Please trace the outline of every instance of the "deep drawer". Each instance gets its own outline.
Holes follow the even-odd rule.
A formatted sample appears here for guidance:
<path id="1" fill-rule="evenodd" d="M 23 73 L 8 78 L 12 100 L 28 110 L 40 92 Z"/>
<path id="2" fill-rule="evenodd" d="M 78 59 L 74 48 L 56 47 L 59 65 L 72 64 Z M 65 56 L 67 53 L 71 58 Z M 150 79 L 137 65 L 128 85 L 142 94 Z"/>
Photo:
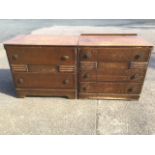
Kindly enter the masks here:
<path id="1" fill-rule="evenodd" d="M 73 74 L 63 74 L 61 73 L 57 74 L 43 73 L 45 74 L 35 73 L 15 73 L 14 76 L 15 81 L 17 89 L 18 88 L 49 88 L 58 89 L 56 88 L 63 89 L 74 88 L 75 86 L 75 75 Z"/>
<path id="2" fill-rule="evenodd" d="M 139 94 L 141 92 L 142 84 L 143 83 L 130 83 L 114 82 L 94 82 L 90 83 L 80 83 L 80 92 L 97 93 L 108 93 L 125 94 Z"/>
<path id="3" fill-rule="evenodd" d="M 138 61 L 148 61 L 151 49 L 152 48 L 146 47 L 109 47 L 95 48 L 91 47 L 89 48 L 80 48 L 79 53 L 80 51 L 80 60 L 83 61 L 98 61 L 109 62 L 116 61 L 114 62 Z"/>
<path id="4" fill-rule="evenodd" d="M 55 64 L 75 64 L 75 48 L 73 47 L 51 47 L 29 46 L 6 46 L 7 51 L 8 55 L 8 56 L 10 63 L 15 64 L 40 64 L 44 65 L 46 64 L 50 65 Z"/>
<path id="5" fill-rule="evenodd" d="M 99 48 L 95 50 L 98 54 L 98 58 L 97 56 L 98 61 L 105 61 L 103 62 L 112 61 L 122 62 L 127 61 L 148 61 L 149 58 L 150 48 L 144 47 L 125 47 L 127 48 L 123 47 L 118 48 L 114 47 L 116 48 Z"/>

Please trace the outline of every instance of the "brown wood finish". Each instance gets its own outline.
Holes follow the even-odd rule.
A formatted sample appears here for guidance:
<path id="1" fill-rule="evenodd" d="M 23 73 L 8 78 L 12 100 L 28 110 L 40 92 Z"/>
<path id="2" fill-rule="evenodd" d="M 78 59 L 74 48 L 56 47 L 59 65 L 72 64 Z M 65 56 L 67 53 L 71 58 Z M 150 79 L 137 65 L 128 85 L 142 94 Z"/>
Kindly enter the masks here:
<path id="1" fill-rule="evenodd" d="M 80 55 L 81 60 L 88 61 L 93 61 L 98 60 L 96 61 L 113 62 L 113 61 L 115 62 L 120 61 L 118 62 L 125 61 L 148 61 L 150 49 L 149 47 L 122 47 L 106 48 L 108 47 L 100 48 L 94 48 L 88 47 L 90 48 L 82 48 L 81 47 L 80 52 L 81 50 Z"/>
<path id="2" fill-rule="evenodd" d="M 138 100 L 139 98 L 139 94 L 114 94 L 110 93 L 110 94 L 105 93 L 107 94 L 101 93 L 80 93 L 79 96 L 79 98 L 86 99 L 104 99 L 108 100 L 106 99 L 111 100 Z"/>
<path id="3" fill-rule="evenodd" d="M 79 44 L 80 60 L 79 65 L 80 69 L 79 84 L 80 87 L 79 92 L 79 98 L 100 99 L 124 99 L 131 100 L 138 99 L 140 95 L 142 88 L 145 76 L 150 55 L 153 46 L 141 38 L 138 37 L 134 34 L 127 35 L 115 34 L 114 35 L 110 34 L 83 34 L 80 38 Z"/>
<path id="4" fill-rule="evenodd" d="M 37 96 L 50 97 L 48 96 L 57 97 L 66 97 L 70 99 L 75 99 L 76 95 L 75 97 L 76 90 L 68 89 L 63 90 L 59 89 L 31 89 L 33 88 L 29 89 L 17 88 L 16 91 L 17 97 L 22 98 L 26 97 L 27 96 Z"/>
<path id="5" fill-rule="evenodd" d="M 6 49 L 9 53 L 8 57 L 11 63 L 14 64 L 38 64 L 43 65 L 64 64 L 68 65 L 76 63 L 75 62 L 75 51 L 74 47 L 50 47 L 26 46 L 6 46 Z"/>
<path id="6" fill-rule="evenodd" d="M 142 88 L 146 72 L 151 51 L 153 46 L 149 43 L 135 34 L 82 34 L 80 37 L 76 36 L 51 36 L 37 35 L 19 36 L 6 42 L 4 46 L 6 50 L 16 88 L 17 95 L 18 97 L 33 96 L 52 96 L 59 97 L 59 96 L 71 98 L 98 99 L 119 99 L 134 100 L 139 98 Z"/>
<path id="7" fill-rule="evenodd" d="M 89 34 L 91 35 L 85 34 L 87 35 L 83 34 L 82 34 L 79 40 L 79 46 L 82 47 L 97 47 L 95 46 L 100 47 L 152 47 L 153 45 L 142 38 L 138 36 L 134 35 L 125 35 L 127 34 L 123 35 L 121 34 L 115 35 L 117 34 L 111 35 L 113 34 L 107 35 L 109 34 L 104 35 L 100 34 L 102 35 L 95 34 L 97 35 L 93 34 L 94 35 Z"/>
<path id="8" fill-rule="evenodd" d="M 41 36 L 29 35 L 27 36 L 20 36 L 16 38 L 6 42 L 4 46 L 7 52 L 8 58 L 12 72 L 16 89 L 17 95 L 18 97 L 33 96 L 60 96 L 72 98 L 77 98 L 77 79 L 76 70 L 77 64 L 76 66 L 77 52 L 76 47 L 77 45 L 78 37 L 69 36 L 65 37 L 55 36 Z"/>
<path id="9" fill-rule="evenodd" d="M 141 91 L 142 83 L 130 83 L 114 82 L 88 82 L 86 83 L 81 83 L 80 92 L 97 93 L 105 93 L 122 94 L 139 94 Z"/>
<path id="10" fill-rule="evenodd" d="M 58 47 L 63 46 L 76 46 L 79 39 L 79 37 L 77 36 L 61 36 L 45 35 L 21 35 L 19 36 L 18 36 L 5 42 L 5 45 L 17 45 L 19 46 L 24 45 L 24 46 L 26 45 L 31 46 L 29 45 L 38 46 L 60 46 Z"/>
<path id="11" fill-rule="evenodd" d="M 70 75 L 71 74 L 52 74 L 46 73 L 42 74 L 38 73 L 14 73 L 15 77 L 16 87 L 19 88 L 47 88 L 57 89 L 55 88 L 64 89 L 75 88 L 74 83 L 75 83 L 74 74 Z"/>

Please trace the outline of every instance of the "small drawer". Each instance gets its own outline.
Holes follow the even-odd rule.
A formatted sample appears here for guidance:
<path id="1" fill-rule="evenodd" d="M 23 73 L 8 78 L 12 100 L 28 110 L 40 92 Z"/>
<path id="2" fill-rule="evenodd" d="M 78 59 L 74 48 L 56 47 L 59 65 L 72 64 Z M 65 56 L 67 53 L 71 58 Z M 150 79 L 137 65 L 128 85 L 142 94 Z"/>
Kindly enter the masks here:
<path id="1" fill-rule="evenodd" d="M 131 74 L 130 76 L 120 75 L 111 75 L 97 74 L 97 81 L 100 82 L 128 82 L 132 81 L 137 82 L 143 82 L 144 78 L 144 76 L 139 76 L 141 75 L 134 73 L 136 74 Z"/>
<path id="2" fill-rule="evenodd" d="M 124 76 L 130 76 L 136 74 L 138 74 L 140 76 L 145 76 L 146 70 L 148 68 L 138 68 L 140 69 L 130 68 L 132 69 L 128 68 L 129 69 L 124 68 L 120 69 L 122 68 L 113 68 L 107 69 L 109 68 L 105 69 L 104 67 L 102 68 L 97 69 L 97 74 L 100 75 L 107 75 L 116 76 L 114 75 L 119 76 L 117 75 Z"/>
<path id="3" fill-rule="evenodd" d="M 65 64 L 75 64 L 75 48 L 73 47 L 55 47 L 31 46 L 6 46 L 6 49 L 10 63 L 13 64 L 37 64 L 48 65 Z"/>
<path id="4" fill-rule="evenodd" d="M 64 74 L 60 73 L 56 74 L 44 73 L 45 74 L 35 73 L 15 73 L 14 76 L 15 81 L 17 89 L 18 88 L 43 88 L 60 89 L 67 89 L 74 88 L 75 86 L 75 76 L 72 74 Z"/>
<path id="5" fill-rule="evenodd" d="M 108 93 L 125 94 L 139 94 L 141 92 L 142 84 L 143 83 L 128 83 L 116 82 L 118 83 L 114 82 L 94 82 L 90 83 L 80 83 L 80 92 L 95 93 Z"/>
<path id="6" fill-rule="evenodd" d="M 134 65 L 134 67 L 131 62 L 98 62 L 97 65 L 97 74 L 104 75 L 117 75 L 126 76 L 130 76 L 134 74 L 137 74 L 141 76 L 144 76 L 147 68 L 147 65 L 140 65 L 142 66 L 138 65 L 140 66 L 136 65 L 138 66 Z"/>
<path id="7" fill-rule="evenodd" d="M 97 54 L 98 52 L 98 58 L 97 56 L 98 61 L 102 61 L 106 62 L 111 61 L 121 62 L 132 61 L 148 61 L 151 49 L 152 48 L 146 47 L 117 47 L 119 48 L 116 47 L 112 48 L 100 48 L 96 49 Z"/>

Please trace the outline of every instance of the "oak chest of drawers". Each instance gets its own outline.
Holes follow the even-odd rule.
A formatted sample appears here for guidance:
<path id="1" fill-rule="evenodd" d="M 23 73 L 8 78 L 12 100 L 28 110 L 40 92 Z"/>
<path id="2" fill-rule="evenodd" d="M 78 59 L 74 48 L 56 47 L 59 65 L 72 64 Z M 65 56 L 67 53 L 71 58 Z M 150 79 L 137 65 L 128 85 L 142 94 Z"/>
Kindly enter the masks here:
<path id="1" fill-rule="evenodd" d="M 131 100 L 139 98 L 142 88 L 148 64 L 151 52 L 153 46 L 149 43 L 137 36 L 133 34 L 84 34 L 79 37 L 73 36 L 54 36 L 21 36 L 9 41 L 4 44 L 7 54 L 16 88 L 16 90 L 18 97 L 31 96 L 62 96 L 70 98 L 108 99 L 126 99 Z"/>

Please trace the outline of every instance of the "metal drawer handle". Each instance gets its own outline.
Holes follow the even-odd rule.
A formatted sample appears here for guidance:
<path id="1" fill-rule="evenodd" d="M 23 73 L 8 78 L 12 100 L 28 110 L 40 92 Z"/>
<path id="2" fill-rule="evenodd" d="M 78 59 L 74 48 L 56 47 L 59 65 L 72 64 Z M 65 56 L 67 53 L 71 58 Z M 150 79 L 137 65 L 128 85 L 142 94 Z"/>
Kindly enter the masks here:
<path id="1" fill-rule="evenodd" d="M 23 78 L 19 78 L 17 82 L 20 84 L 22 84 L 24 82 Z"/>
<path id="2" fill-rule="evenodd" d="M 63 81 L 63 84 L 66 84 L 64 85 L 69 84 L 69 80 L 67 79 Z"/>
<path id="3" fill-rule="evenodd" d="M 62 56 L 61 59 L 62 60 L 64 61 L 69 59 L 70 57 L 66 55 L 64 56 Z"/>
<path id="4" fill-rule="evenodd" d="M 13 60 L 17 60 L 19 56 L 17 55 L 19 54 L 14 54 L 12 57 Z"/>

